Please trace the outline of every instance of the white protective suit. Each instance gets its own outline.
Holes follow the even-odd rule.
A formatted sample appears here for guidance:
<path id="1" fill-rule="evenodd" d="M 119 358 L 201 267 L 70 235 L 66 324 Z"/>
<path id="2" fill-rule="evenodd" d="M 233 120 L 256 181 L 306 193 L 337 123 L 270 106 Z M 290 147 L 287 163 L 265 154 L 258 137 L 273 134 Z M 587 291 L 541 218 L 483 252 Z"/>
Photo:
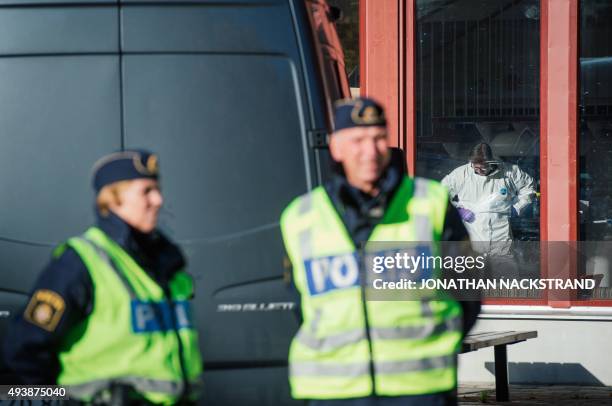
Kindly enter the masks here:
<path id="1" fill-rule="evenodd" d="M 515 165 L 507 164 L 500 161 L 498 169 L 486 176 L 476 174 L 470 163 L 457 168 L 442 179 L 441 183 L 448 188 L 451 200 L 453 205 L 471 210 L 475 215 L 475 220 L 471 223 L 463 221 L 477 252 L 495 252 L 503 255 L 509 252 L 512 239 L 512 234 L 509 221 L 512 206 L 520 216 L 525 207 L 530 204 L 536 193 L 534 179 Z M 508 244 L 494 244 L 497 242 L 511 242 Z M 458 201 L 454 201 L 454 196 L 458 196 Z M 482 249 L 476 247 L 481 245 Z"/>

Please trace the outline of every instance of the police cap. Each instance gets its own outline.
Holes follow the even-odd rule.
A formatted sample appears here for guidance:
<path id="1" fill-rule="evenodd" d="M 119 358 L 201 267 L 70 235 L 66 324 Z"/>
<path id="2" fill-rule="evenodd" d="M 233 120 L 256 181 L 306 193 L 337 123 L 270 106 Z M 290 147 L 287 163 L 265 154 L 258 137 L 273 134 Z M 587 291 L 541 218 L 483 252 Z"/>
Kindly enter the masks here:
<path id="1" fill-rule="evenodd" d="M 115 182 L 142 178 L 153 179 L 158 179 L 158 156 L 146 150 L 126 150 L 113 153 L 100 158 L 94 165 L 93 170 L 93 187 L 97 193 L 105 186 Z"/>
<path id="2" fill-rule="evenodd" d="M 353 99 L 346 99 L 336 102 L 335 107 L 335 113 L 334 120 L 336 132 L 343 129 L 355 127 L 386 126 L 387 122 L 384 114 L 384 110 L 382 106 L 371 98 L 355 98 Z"/>

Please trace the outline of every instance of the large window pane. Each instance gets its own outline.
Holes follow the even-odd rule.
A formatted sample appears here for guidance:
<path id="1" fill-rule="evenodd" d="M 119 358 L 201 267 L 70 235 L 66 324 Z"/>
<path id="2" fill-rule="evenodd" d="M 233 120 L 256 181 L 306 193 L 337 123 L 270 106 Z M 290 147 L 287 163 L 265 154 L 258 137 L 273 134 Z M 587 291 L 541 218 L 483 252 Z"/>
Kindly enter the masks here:
<path id="1" fill-rule="evenodd" d="M 604 299 L 612 298 L 611 282 L 612 272 L 612 172 L 611 166 L 612 159 L 612 1 L 582 0 L 580 4 L 580 94 L 579 123 L 580 139 L 579 145 L 580 157 L 580 199 L 579 204 L 580 236 L 582 249 L 581 272 L 590 276 L 597 281 L 597 287 L 592 294 L 583 298 Z"/>
<path id="2" fill-rule="evenodd" d="M 534 178 L 539 190 L 539 29 L 539 2 L 514 0 L 460 0 L 451 2 L 439 0 L 417 0 L 417 174 L 439 180 L 456 168 L 467 163 L 470 150 L 480 142 L 488 143 L 495 154 L 508 165 L 517 164 L 520 169 Z M 514 238 L 522 240 L 539 240 L 539 210 L 537 200 L 519 217 L 511 219 Z"/>
<path id="3" fill-rule="evenodd" d="M 535 0 L 417 0 L 416 106 L 417 116 L 417 175 L 447 181 L 452 178 L 456 189 L 450 192 L 456 206 L 466 208 L 475 213 L 476 221 L 466 225 L 473 241 L 499 242 L 504 240 L 539 241 L 539 206 L 538 202 L 540 153 L 539 146 L 540 4 Z M 539 274 L 539 253 L 535 244 L 510 244 L 509 255 L 519 268 L 514 275 L 524 277 Z M 495 170 L 485 177 L 476 175 L 468 160 L 471 150 L 480 143 L 487 143 L 492 149 Z M 526 190 L 525 179 L 532 180 L 530 204 L 520 208 L 521 193 Z M 484 187 L 494 176 L 503 178 L 506 186 Z M 519 208 L 518 213 L 513 213 L 512 207 Z"/>
<path id="4" fill-rule="evenodd" d="M 592 0 L 582 0 L 581 5 L 580 38 L 580 131 L 580 177 L 581 239 L 587 241 L 612 240 L 612 170 L 610 166 L 612 157 L 612 3 Z"/>

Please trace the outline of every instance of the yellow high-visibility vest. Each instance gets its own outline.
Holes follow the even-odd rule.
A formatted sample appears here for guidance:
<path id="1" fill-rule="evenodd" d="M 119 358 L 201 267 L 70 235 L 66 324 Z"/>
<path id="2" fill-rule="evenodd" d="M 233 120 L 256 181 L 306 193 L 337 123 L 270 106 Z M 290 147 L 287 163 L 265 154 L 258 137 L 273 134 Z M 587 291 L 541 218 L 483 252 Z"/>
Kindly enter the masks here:
<path id="1" fill-rule="evenodd" d="M 295 399 L 328 399 L 362 397 L 374 394 L 381 396 L 400 396 L 438 393 L 455 389 L 457 376 L 456 358 L 461 342 L 462 307 L 455 300 L 444 297 L 433 300 L 374 301 L 364 300 L 363 288 L 360 282 L 360 252 L 355 246 L 325 190 L 320 186 L 311 192 L 294 200 L 283 212 L 281 226 L 286 249 L 292 263 L 295 284 L 300 293 L 303 322 L 291 345 L 289 359 L 291 392 Z M 447 190 L 437 182 L 418 178 L 413 179 L 405 177 L 394 195 L 383 218 L 373 231 L 367 243 L 416 241 L 429 244 L 435 252 L 443 229 L 448 200 Z"/>
<path id="2" fill-rule="evenodd" d="M 177 272 L 169 282 L 170 297 L 166 297 L 162 288 L 117 244 L 100 229 L 92 227 L 81 237 L 72 238 L 55 253 L 59 253 L 68 246 L 74 249 L 86 265 L 92 280 L 94 300 L 92 312 L 87 319 L 69 333 L 59 354 L 60 368 L 57 385 L 65 386 L 69 397 L 87 402 L 104 395 L 113 384 L 130 385 L 140 396 L 155 404 L 175 404 L 181 397 L 194 400 L 200 387 L 199 381 L 202 365 L 190 302 L 193 295 L 193 285 L 191 277 L 183 271 Z"/>

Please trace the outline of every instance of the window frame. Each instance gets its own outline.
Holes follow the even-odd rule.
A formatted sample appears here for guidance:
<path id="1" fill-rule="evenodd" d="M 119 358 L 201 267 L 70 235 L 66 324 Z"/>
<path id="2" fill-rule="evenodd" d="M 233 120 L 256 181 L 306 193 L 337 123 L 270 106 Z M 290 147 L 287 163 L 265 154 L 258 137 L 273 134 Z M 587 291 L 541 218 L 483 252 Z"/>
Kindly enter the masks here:
<path id="1" fill-rule="evenodd" d="M 578 202 L 580 189 L 579 178 L 579 51 L 579 0 L 540 0 L 540 188 L 541 194 L 540 231 L 541 241 L 568 241 L 570 246 L 579 240 Z M 416 74 L 416 0 L 407 0 L 400 2 L 393 0 L 360 0 L 360 38 L 361 94 L 380 98 L 386 105 L 392 143 L 404 148 L 409 174 L 414 175 L 416 164 L 416 88 L 414 79 Z M 612 299 L 579 300 L 574 290 L 563 297 L 550 298 L 545 292 L 542 299 L 486 299 L 485 305 L 518 305 L 547 306 L 555 308 L 585 307 L 589 306 L 612 307 Z M 541 274 L 544 278 L 555 260 L 559 264 L 559 259 L 543 250 L 541 256 Z M 578 273 L 578 260 L 569 248 L 563 259 L 570 262 L 569 277 L 575 277 Z M 381 35 L 388 39 L 383 44 L 380 40 Z"/>

